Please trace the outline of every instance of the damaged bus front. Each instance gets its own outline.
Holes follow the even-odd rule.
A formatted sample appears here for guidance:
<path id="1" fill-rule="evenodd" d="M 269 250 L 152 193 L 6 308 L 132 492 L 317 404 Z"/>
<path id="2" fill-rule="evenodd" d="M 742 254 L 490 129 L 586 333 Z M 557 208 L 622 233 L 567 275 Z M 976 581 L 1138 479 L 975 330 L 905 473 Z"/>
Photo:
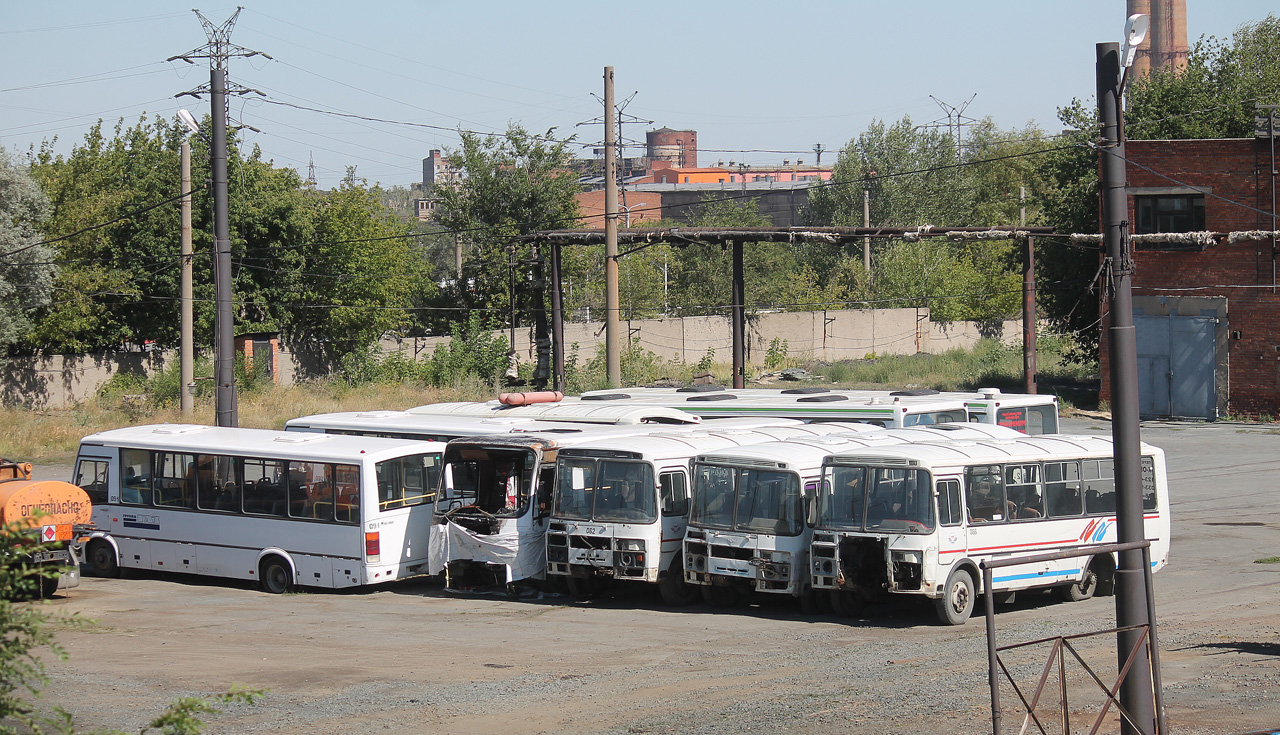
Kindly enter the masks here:
<path id="1" fill-rule="evenodd" d="M 601 593 L 614 579 L 656 583 L 665 602 L 675 605 L 691 604 L 700 594 L 686 584 L 681 551 L 688 515 L 689 464 L 698 453 L 795 437 L 865 432 L 868 427 L 793 423 L 784 426 L 735 429 L 728 428 L 733 420 L 722 420 L 723 431 L 665 432 L 626 439 L 605 439 L 563 449 L 559 453 L 552 516 L 547 537 L 547 573 L 565 577 L 574 596 L 589 597 Z"/>

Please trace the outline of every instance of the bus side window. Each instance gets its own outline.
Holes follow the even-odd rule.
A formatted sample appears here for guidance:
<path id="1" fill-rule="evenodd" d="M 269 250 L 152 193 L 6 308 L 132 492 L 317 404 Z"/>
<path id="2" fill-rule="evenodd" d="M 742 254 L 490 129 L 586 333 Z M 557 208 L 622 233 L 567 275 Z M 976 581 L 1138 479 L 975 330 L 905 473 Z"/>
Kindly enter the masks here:
<path id="1" fill-rule="evenodd" d="M 1085 510 L 1088 515 L 1110 514 L 1115 512 L 1115 485 L 1113 471 L 1113 460 L 1083 460 L 1082 465 L 1082 473 L 1084 481 Z"/>
<path id="2" fill-rule="evenodd" d="M 665 472 L 660 475 L 660 485 L 662 512 L 663 516 L 688 516 L 688 503 L 687 479 L 683 472 Z"/>
<path id="3" fill-rule="evenodd" d="M 109 462 L 103 461 L 81 459 L 78 465 L 75 484 L 84 489 L 92 505 L 106 504 L 108 500 L 108 474 Z"/>
<path id="4" fill-rule="evenodd" d="M 1046 486 L 1046 509 L 1048 518 L 1079 516 L 1083 511 L 1080 477 L 1080 466 L 1077 461 L 1045 463 L 1044 467 Z"/>
<path id="5" fill-rule="evenodd" d="M 940 525 L 949 526 L 959 525 L 963 518 L 963 509 L 960 501 L 961 497 L 960 484 L 958 480 L 942 480 L 937 483 L 938 514 Z"/>
<path id="6" fill-rule="evenodd" d="M 978 523 L 1004 521 L 1007 507 L 1002 480 L 1001 469 L 999 465 L 969 467 L 966 472 L 968 484 L 967 493 L 967 510 L 970 522 Z"/>
<path id="7" fill-rule="evenodd" d="M 1143 510 L 1157 510 L 1158 506 L 1157 500 L 1154 461 L 1152 457 L 1147 456 L 1142 458 L 1141 469 L 1141 477 L 1143 504 Z"/>
<path id="8" fill-rule="evenodd" d="M 128 449 L 122 449 L 121 454 L 122 471 L 121 486 L 121 502 L 126 504 L 147 505 L 151 503 L 151 484 L 153 472 L 153 465 L 151 452 L 146 450 Z"/>

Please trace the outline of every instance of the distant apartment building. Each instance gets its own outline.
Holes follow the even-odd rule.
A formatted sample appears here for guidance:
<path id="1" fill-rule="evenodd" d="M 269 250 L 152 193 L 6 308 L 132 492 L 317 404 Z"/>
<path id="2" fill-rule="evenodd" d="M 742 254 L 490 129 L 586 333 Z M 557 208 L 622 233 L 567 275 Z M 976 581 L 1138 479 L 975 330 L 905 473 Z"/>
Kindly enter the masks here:
<path id="1" fill-rule="evenodd" d="M 440 149 L 431 149 L 428 157 L 423 159 L 423 180 L 422 185 L 427 196 L 413 200 L 413 205 L 418 221 L 429 221 L 433 217 L 438 199 L 432 193 L 433 187 L 437 185 L 457 183 L 461 178 L 461 173 L 449 163 L 448 159 L 443 157 Z"/>

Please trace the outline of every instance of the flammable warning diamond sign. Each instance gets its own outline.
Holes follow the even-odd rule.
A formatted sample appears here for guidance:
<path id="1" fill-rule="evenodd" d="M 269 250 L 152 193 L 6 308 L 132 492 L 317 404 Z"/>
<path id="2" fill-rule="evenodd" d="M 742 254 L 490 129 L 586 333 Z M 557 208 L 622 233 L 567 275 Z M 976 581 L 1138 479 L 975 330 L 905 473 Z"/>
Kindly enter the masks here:
<path id="1" fill-rule="evenodd" d="M 57 529 L 55 525 L 43 525 L 41 531 L 41 537 L 44 542 L 51 542 L 57 540 Z"/>

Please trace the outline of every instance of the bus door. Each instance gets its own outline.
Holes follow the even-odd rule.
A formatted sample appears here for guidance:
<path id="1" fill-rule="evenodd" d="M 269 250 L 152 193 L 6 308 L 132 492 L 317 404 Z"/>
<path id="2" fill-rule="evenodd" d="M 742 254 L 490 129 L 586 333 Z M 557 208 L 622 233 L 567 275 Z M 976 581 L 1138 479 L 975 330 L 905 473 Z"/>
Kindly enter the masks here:
<path id="1" fill-rule="evenodd" d="M 953 478 L 939 478 L 935 487 L 937 507 L 938 529 L 938 565 L 940 572 L 934 583 L 941 585 L 945 583 L 947 574 L 954 563 L 968 555 L 968 538 L 964 524 L 965 510 L 962 499 L 961 479 Z"/>

